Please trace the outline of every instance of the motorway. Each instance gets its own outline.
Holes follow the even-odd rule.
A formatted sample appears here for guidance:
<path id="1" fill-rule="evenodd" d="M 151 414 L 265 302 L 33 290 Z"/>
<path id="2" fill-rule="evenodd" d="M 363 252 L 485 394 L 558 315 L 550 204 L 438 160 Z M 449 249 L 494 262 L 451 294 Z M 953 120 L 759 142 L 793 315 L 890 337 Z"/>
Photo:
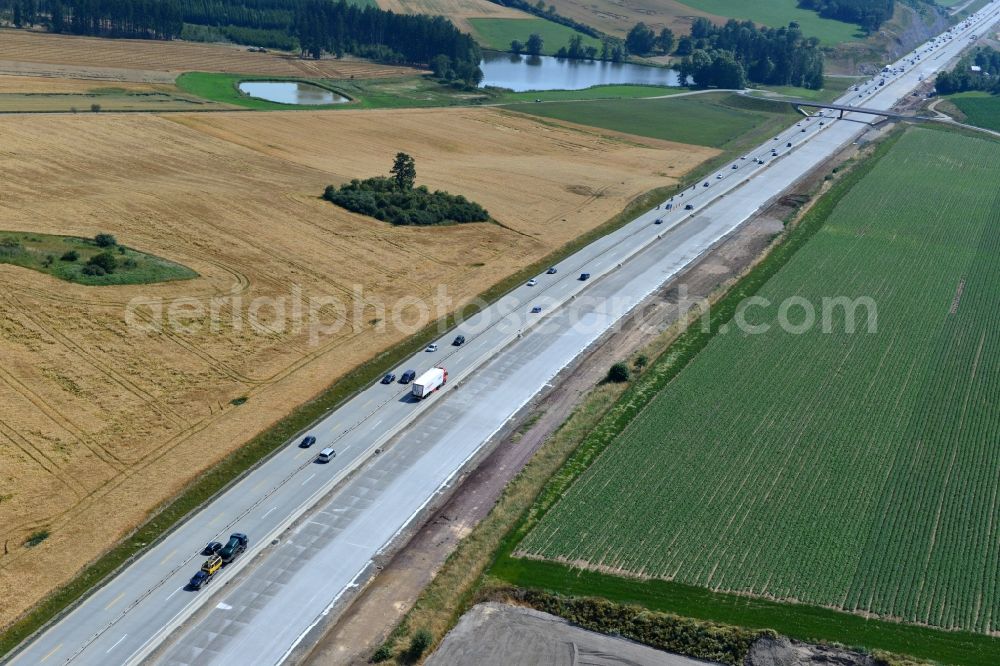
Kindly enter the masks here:
<path id="1" fill-rule="evenodd" d="M 871 116 L 848 114 L 842 120 L 819 116 L 807 118 L 673 199 L 671 210 L 652 210 L 558 264 L 558 274 L 539 276 L 537 287 L 521 286 L 438 341 L 439 351 L 418 353 L 395 371 L 443 366 L 449 370 L 449 384 L 425 401 L 410 400 L 407 386 L 376 384 L 359 394 L 308 430 L 319 441 L 309 450 L 290 443 L 178 527 L 11 658 L 12 664 L 135 664 L 156 653 L 157 664 L 279 664 L 342 595 L 370 572 L 372 561 L 455 476 L 498 430 L 560 371 L 634 307 L 804 175 L 866 132 Z M 996 0 L 951 32 L 953 38 L 928 42 L 889 67 L 895 69 L 849 91 L 837 103 L 887 110 L 971 43 L 968 37 L 1000 19 L 1000 0 Z M 208 540 L 224 540 L 234 530 L 250 535 L 250 550 L 198 593 L 183 588 L 200 564 L 199 550 Z M 326 466 L 313 461 L 323 446 L 335 446 L 338 455 Z M 449 343 L 460 332 L 468 341 L 458 348 Z M 592 275 L 586 282 L 577 279 L 584 270 Z"/>

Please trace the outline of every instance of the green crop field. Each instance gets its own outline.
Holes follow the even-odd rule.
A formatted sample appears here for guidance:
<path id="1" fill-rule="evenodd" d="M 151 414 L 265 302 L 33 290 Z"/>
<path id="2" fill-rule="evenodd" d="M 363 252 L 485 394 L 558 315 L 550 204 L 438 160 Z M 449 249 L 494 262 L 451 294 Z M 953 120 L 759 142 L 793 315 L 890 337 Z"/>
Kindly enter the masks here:
<path id="1" fill-rule="evenodd" d="M 660 99 L 628 99 L 512 105 L 507 108 L 525 113 L 654 138 L 728 149 L 743 142 L 746 138 L 757 139 L 770 134 L 789 123 L 789 118 L 793 111 L 789 106 L 719 92 Z"/>
<path id="2" fill-rule="evenodd" d="M 823 18 L 813 11 L 799 8 L 797 0 L 682 0 L 681 4 L 709 13 L 720 16 L 752 21 L 756 23 L 773 27 L 782 27 L 793 21 L 798 22 L 804 35 L 808 37 L 816 37 L 825 45 L 835 45 L 840 43 L 863 40 L 865 36 L 858 26 L 830 19 Z"/>
<path id="3" fill-rule="evenodd" d="M 936 627 L 984 633 L 1000 631 L 1000 328 L 996 323 L 1000 293 L 1000 193 L 1000 143 L 938 130 L 911 129 L 837 205 L 818 232 L 756 293 L 762 298 L 744 311 L 748 326 L 769 325 L 767 333 L 734 326 L 719 334 L 642 411 L 543 517 L 516 548 L 519 555 L 557 560 L 610 573 L 667 579 L 712 590 L 856 611 Z M 828 307 L 828 326 L 823 325 L 824 298 L 870 299 L 877 311 L 875 331 L 869 329 L 869 309 L 859 308 L 854 333 L 849 333 L 844 307 Z M 805 304 L 815 309 L 816 325 L 792 330 L 804 320 Z M 783 304 L 790 304 L 786 326 L 780 326 Z"/>
<path id="4" fill-rule="evenodd" d="M 947 98 L 966 115 L 966 123 L 1000 132 L 1000 96 L 978 91 L 974 92 L 960 93 Z"/>
<path id="5" fill-rule="evenodd" d="M 475 31 L 474 36 L 481 45 L 488 48 L 504 51 L 508 50 L 513 39 L 525 43 L 531 34 L 538 33 L 543 39 L 543 54 L 552 55 L 561 47 L 566 46 L 574 35 L 581 35 L 584 46 L 593 46 L 599 49 L 602 47 L 600 40 L 576 31 L 567 26 L 540 18 L 520 19 L 492 18 L 472 18 L 467 20 Z"/>

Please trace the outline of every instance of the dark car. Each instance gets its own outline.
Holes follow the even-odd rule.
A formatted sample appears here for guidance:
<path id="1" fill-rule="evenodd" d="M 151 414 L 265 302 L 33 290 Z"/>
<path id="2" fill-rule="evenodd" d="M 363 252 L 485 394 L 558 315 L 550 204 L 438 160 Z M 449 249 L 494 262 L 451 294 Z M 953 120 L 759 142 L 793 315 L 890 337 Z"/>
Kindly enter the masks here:
<path id="1" fill-rule="evenodd" d="M 228 563 L 232 561 L 246 550 L 248 543 L 248 536 L 242 533 L 233 533 L 226 545 L 217 553 L 224 563 Z"/>
<path id="2" fill-rule="evenodd" d="M 581 273 L 579 279 L 579 280 L 584 281 L 589 279 L 591 275 L 590 273 Z"/>
<path id="3" fill-rule="evenodd" d="M 703 183 L 703 187 L 709 187 L 709 182 L 707 181 Z"/>
<path id="4" fill-rule="evenodd" d="M 663 219 L 661 218 L 657 218 L 654 223 L 656 225 L 660 225 L 663 223 Z"/>
<path id="5" fill-rule="evenodd" d="M 410 383 L 414 379 L 416 374 L 415 370 L 409 369 L 402 373 L 399 380 L 399 383 L 404 384 Z"/>
<path id="6" fill-rule="evenodd" d="M 389 384 L 393 383 L 396 379 L 396 375 L 393 373 L 388 373 L 384 375 L 381 381 L 382 384 Z"/>
<path id="7" fill-rule="evenodd" d="M 789 143 L 786 143 L 786 147 L 792 147 L 792 146 L 791 142 L 787 142 Z"/>
<path id="8" fill-rule="evenodd" d="M 200 590 L 205 585 L 210 582 L 213 576 L 205 571 L 200 570 L 189 580 L 188 587 L 193 590 Z"/>
<path id="9" fill-rule="evenodd" d="M 693 204 L 688 204 L 685 206 L 685 210 L 693 210 L 694 208 Z"/>
<path id="10" fill-rule="evenodd" d="M 299 445 L 300 448 L 308 448 L 312 446 L 316 442 L 316 438 L 310 435 L 303 438 Z M 218 546 L 221 548 L 221 545 Z"/>
<path id="11" fill-rule="evenodd" d="M 557 273 L 557 269 L 554 267 L 550 267 L 546 272 L 546 274 L 555 274 Z"/>
<path id="12" fill-rule="evenodd" d="M 216 541 L 212 541 L 207 544 L 203 550 L 201 554 L 203 555 L 210 556 L 215 554 L 222 548 L 222 544 Z"/>
<path id="13" fill-rule="evenodd" d="M 539 313 L 543 310 L 541 306 L 535 306 L 531 308 L 531 313 Z"/>
<path id="14" fill-rule="evenodd" d="M 452 345 L 456 346 L 460 346 L 465 343 L 465 338 L 463 335 L 459 335 L 454 338 Z"/>

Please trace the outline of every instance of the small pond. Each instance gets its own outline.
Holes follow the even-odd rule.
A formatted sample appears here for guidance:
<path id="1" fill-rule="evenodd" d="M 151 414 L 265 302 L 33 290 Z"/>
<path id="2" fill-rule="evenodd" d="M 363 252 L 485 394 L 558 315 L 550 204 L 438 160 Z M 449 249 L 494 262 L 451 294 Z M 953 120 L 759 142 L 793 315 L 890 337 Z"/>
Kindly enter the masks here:
<path id="1" fill-rule="evenodd" d="M 238 88 L 242 93 L 257 98 L 279 103 L 295 105 L 323 105 L 350 102 L 349 98 L 312 84 L 292 81 L 244 81 L 239 83 Z"/>
<path id="2" fill-rule="evenodd" d="M 632 64 L 557 58 L 548 56 L 520 56 L 507 53 L 486 52 L 480 66 L 484 74 L 482 86 L 495 86 L 517 91 L 566 89 L 577 90 L 597 85 L 616 84 L 639 84 L 669 86 L 680 86 L 679 76 L 676 70 Z"/>

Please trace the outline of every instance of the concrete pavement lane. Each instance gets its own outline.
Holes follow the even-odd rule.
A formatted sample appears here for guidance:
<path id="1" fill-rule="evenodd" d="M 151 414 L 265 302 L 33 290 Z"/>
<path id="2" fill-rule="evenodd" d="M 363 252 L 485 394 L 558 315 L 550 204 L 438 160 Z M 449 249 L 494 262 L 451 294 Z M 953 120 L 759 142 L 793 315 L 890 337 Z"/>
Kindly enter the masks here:
<path id="1" fill-rule="evenodd" d="M 344 486 L 308 522 L 296 529 L 252 577 L 222 596 L 223 603 L 179 633 L 161 660 L 168 664 L 224 664 L 256 659 L 261 663 L 279 663 L 340 595 L 366 574 L 376 555 L 451 478 L 506 421 L 562 368 L 632 307 L 742 222 L 748 211 L 755 211 L 770 199 L 769 185 L 787 184 L 819 160 L 831 155 L 863 130 L 855 123 L 840 123 L 836 130 L 821 134 L 817 122 L 810 131 L 818 135 L 802 151 L 793 151 L 763 177 L 764 187 L 741 188 L 713 204 L 708 210 L 666 233 L 660 243 L 650 246 L 520 339 L 471 377 L 459 390 L 444 396 L 433 409 L 400 434 L 399 441 L 360 476 Z M 251 629 L 281 626 L 279 630 L 264 634 Z M 263 587 L 267 589 L 267 604 L 257 604 Z"/>
<path id="2" fill-rule="evenodd" d="M 811 168 L 822 162 L 865 129 L 849 115 L 846 121 L 805 120 L 778 136 L 779 157 L 770 158 L 770 143 L 750 153 L 765 158 L 764 166 L 748 159 L 711 177 L 707 188 L 700 185 L 674 200 L 674 211 L 652 210 L 562 262 L 556 276 L 540 276 L 538 287 L 522 286 L 439 341 L 438 352 L 418 354 L 399 367 L 420 370 L 443 363 L 452 377 L 445 390 L 420 403 L 406 400 L 407 387 L 374 385 L 310 429 L 319 441 L 306 456 L 291 443 L 167 536 L 16 655 L 12 663 L 118 664 L 139 661 L 172 629 L 215 593 L 248 607 L 261 606 L 252 620 L 232 622 L 206 642 L 212 627 L 197 625 L 187 630 L 179 646 L 198 648 L 197 654 L 169 653 L 177 663 L 226 663 L 234 657 L 262 664 L 245 645 L 256 645 L 253 637 L 266 636 L 273 645 L 268 658 L 292 645 L 333 599 L 365 570 L 374 555 L 503 423 L 627 309 L 703 252 Z M 267 571 L 275 555 L 306 540 L 301 553 L 282 554 L 275 562 L 297 570 L 274 573 L 287 584 L 262 589 L 257 573 L 222 590 L 227 580 L 346 475 L 398 432 L 401 439 L 361 475 L 346 483 L 326 510 L 351 522 L 312 526 L 316 536 L 301 527 L 269 552 L 258 571 Z M 938 60 L 888 78 L 885 87 L 868 84 L 869 93 L 847 93 L 886 110 L 919 82 L 918 76 L 945 64 L 968 44 L 966 34 L 996 20 L 1000 4 L 994 1 L 976 21 L 931 51 Z M 223 540 L 232 531 L 248 532 L 252 549 L 200 594 L 181 589 L 201 561 L 196 551 L 208 540 Z M 611 312 L 585 311 L 583 299 L 572 300 L 581 294 L 612 296 L 623 305 Z M 323 588 L 308 579 L 314 567 L 295 564 L 308 554 L 322 558 Z M 312 454 L 327 444 L 337 447 L 338 455 L 329 465 L 313 464 Z M 445 418 L 428 440 L 417 437 L 422 421 Z M 351 489 L 369 499 L 339 506 L 336 498 Z M 289 601 L 290 590 L 313 589 L 309 603 Z M 230 605 L 228 600 L 207 616 L 215 623 Z M 461 348 L 449 345 L 456 331 L 469 339 Z M 529 315 L 529 305 L 545 302 L 541 315 Z M 583 268 L 594 275 L 587 283 L 576 279 Z M 280 617 L 287 628 L 277 637 L 274 623 Z M 456 392 L 450 388 L 481 366 Z M 391 485 L 378 492 L 378 473 Z M 695 211 L 683 211 L 686 202 L 694 202 Z M 581 322 L 564 320 L 575 313 Z M 260 592 L 247 603 L 251 589 Z M 501 348 L 505 353 L 487 363 Z"/>

